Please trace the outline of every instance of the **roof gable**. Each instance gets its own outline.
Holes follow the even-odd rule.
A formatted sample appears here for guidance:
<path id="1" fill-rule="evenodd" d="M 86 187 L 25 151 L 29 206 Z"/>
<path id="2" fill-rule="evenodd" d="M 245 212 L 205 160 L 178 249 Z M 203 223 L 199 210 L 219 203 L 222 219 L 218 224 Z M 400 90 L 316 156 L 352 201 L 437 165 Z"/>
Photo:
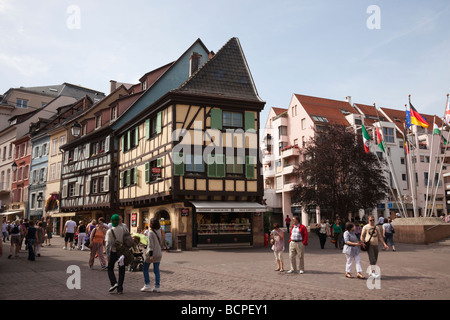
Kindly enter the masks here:
<path id="1" fill-rule="evenodd" d="M 179 87 L 171 92 L 220 98 L 224 98 L 251 101 L 262 102 L 257 91 L 250 71 L 238 38 L 232 38 L 202 67 L 188 79 Z"/>

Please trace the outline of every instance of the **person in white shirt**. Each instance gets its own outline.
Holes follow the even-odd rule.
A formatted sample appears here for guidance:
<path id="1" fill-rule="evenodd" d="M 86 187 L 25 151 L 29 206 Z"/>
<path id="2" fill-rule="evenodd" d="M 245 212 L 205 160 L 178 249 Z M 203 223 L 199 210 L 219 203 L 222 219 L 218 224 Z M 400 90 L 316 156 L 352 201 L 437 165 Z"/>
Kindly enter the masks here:
<path id="1" fill-rule="evenodd" d="M 67 245 L 69 242 L 70 246 L 70 250 L 73 250 L 73 244 L 75 232 L 77 225 L 75 221 L 73 221 L 74 217 L 70 217 L 70 220 L 67 221 L 64 228 L 63 233 L 65 236 L 65 246 L 62 248 L 65 250 L 67 249 Z"/>

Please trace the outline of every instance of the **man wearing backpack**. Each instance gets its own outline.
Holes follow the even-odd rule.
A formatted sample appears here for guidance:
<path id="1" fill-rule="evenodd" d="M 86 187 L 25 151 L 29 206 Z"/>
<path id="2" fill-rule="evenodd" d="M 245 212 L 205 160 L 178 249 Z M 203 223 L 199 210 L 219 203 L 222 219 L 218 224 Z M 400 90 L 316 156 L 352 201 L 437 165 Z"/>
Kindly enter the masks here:
<path id="1" fill-rule="evenodd" d="M 21 221 L 17 220 L 12 224 L 11 230 L 10 237 L 11 235 L 11 240 L 10 253 L 7 259 L 11 259 L 11 258 L 14 252 L 15 253 L 15 257 L 18 257 L 18 254 L 20 249 L 21 239 L 20 222 Z"/>
<path id="2" fill-rule="evenodd" d="M 120 244 L 124 244 L 124 236 L 128 231 L 121 225 L 119 225 L 120 221 L 119 215 L 115 214 L 111 218 L 112 227 L 108 230 L 105 237 L 106 243 L 106 256 L 108 263 L 108 275 L 111 285 L 109 292 L 113 293 L 116 289 L 118 294 L 123 294 L 123 286 L 125 275 L 125 263 L 123 263 L 123 258 L 120 257 L 124 254 L 120 250 Z M 119 276 L 118 283 L 114 271 L 114 266 L 117 261 L 119 261 Z"/>

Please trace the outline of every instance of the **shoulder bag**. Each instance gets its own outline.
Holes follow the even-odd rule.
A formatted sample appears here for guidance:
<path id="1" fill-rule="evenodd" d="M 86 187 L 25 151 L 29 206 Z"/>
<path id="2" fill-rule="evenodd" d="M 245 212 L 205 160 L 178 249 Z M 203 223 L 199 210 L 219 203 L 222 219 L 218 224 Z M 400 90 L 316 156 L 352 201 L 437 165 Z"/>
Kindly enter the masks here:
<path id="1" fill-rule="evenodd" d="M 124 256 L 124 262 L 125 266 L 129 265 L 134 259 L 134 255 L 132 253 L 129 248 L 128 248 L 121 242 L 117 240 L 114 232 L 112 228 L 111 231 L 115 241 L 114 242 L 114 246 L 119 257 L 122 255 Z"/>
<path id="2" fill-rule="evenodd" d="M 372 237 L 375 232 L 376 226 L 373 229 L 372 234 L 370 236 L 369 240 L 362 243 L 364 244 L 360 246 L 360 250 L 363 251 L 368 251 L 368 250 L 370 246 L 370 242 Z"/>

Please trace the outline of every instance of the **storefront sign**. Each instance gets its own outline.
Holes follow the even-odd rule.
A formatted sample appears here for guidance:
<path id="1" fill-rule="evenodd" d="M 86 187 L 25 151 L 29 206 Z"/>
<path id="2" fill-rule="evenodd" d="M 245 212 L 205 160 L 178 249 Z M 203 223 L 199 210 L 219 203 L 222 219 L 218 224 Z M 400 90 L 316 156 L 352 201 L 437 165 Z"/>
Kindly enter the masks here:
<path id="1" fill-rule="evenodd" d="M 186 209 L 181 209 L 181 216 L 189 216 L 189 209 L 185 208 Z"/>
<path id="2" fill-rule="evenodd" d="M 199 208 L 195 211 L 199 213 L 210 212 L 251 212 L 255 212 L 255 209 L 249 208 Z"/>
<path id="3" fill-rule="evenodd" d="M 137 213 L 132 213 L 131 216 L 131 223 L 132 227 L 136 227 L 137 225 Z"/>

